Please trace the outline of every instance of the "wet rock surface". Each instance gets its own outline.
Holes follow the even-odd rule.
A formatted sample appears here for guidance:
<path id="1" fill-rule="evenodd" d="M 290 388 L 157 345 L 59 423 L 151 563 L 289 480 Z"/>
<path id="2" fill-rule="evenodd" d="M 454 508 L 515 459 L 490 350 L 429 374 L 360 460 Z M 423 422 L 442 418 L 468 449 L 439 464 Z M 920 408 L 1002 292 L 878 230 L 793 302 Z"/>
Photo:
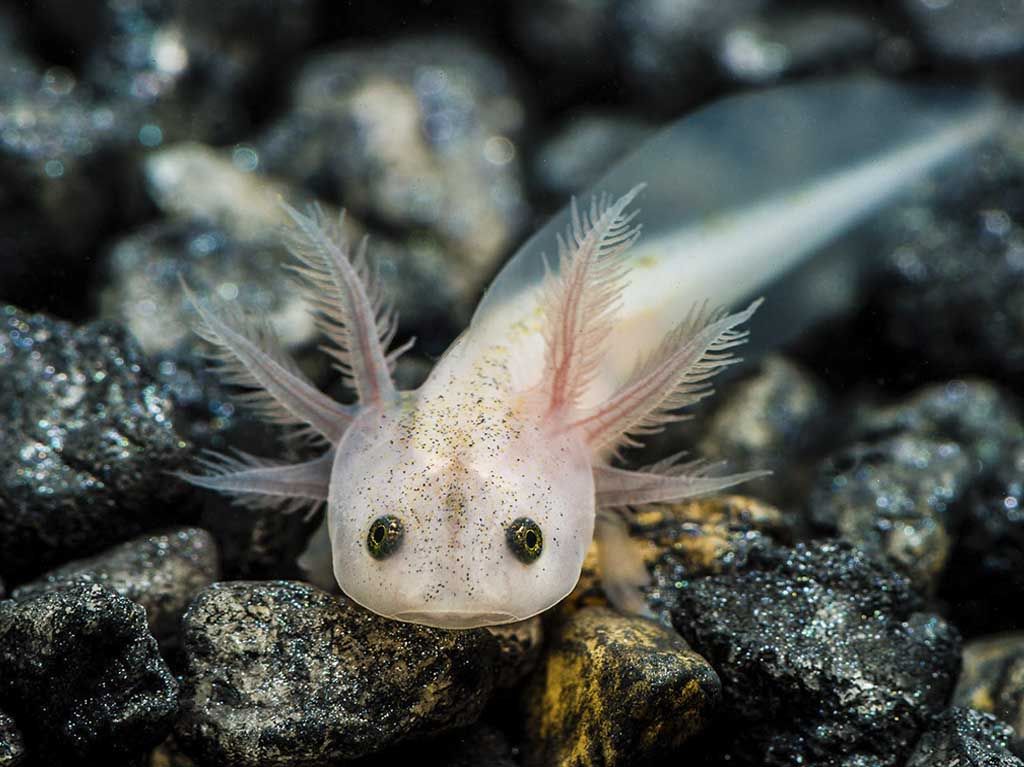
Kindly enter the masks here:
<path id="1" fill-rule="evenodd" d="M 883 32 L 874 20 L 853 12 L 829 8 L 770 10 L 738 23 L 722 34 L 714 53 L 718 66 L 730 79 L 745 83 L 768 82 L 809 70 L 824 70 L 858 61 L 868 61 L 883 36 Z"/>
<path id="2" fill-rule="evenodd" d="M 972 473 L 972 463 L 959 445 L 905 434 L 877 442 L 856 444 L 842 451 L 824 463 L 809 500 L 811 522 L 819 531 L 848 540 L 871 554 L 888 558 L 924 590 L 934 590 L 948 560 L 952 530 L 956 524 L 954 509 L 964 492 Z"/>
<path id="3" fill-rule="evenodd" d="M 976 620 L 985 613 L 998 614 L 1002 609 L 994 594 L 1014 595 L 1012 565 L 1004 568 L 1005 557 L 1017 547 L 1012 534 L 1014 462 L 1023 434 L 1018 404 L 1010 393 L 988 381 L 969 377 L 923 386 L 900 398 L 882 403 L 862 402 L 854 406 L 839 434 L 842 447 L 815 465 L 816 479 L 806 500 L 807 519 L 814 533 L 842 537 L 877 555 L 883 555 L 910 577 L 918 588 L 927 593 L 938 593 L 949 605 L 958 626 L 972 634 L 992 630 L 994 624 Z M 978 574 L 994 563 L 1000 570 L 991 580 L 999 582 L 999 591 L 986 593 L 980 600 L 993 609 L 976 609 Z M 1001 503 L 1009 517 L 1009 527 L 998 525 Z M 988 559 L 985 552 L 999 550 Z"/>
<path id="4" fill-rule="evenodd" d="M 605 607 L 586 607 L 575 613 L 554 631 L 546 656 L 526 693 L 527 765 L 621 765 L 662 757 L 678 749 L 685 741 L 703 729 L 717 703 L 721 689 L 719 679 L 711 667 L 671 630 L 643 618 L 627 617 Z"/>
<path id="5" fill-rule="evenodd" d="M 309 183 L 313 181 L 358 213 L 390 224 L 432 230 L 460 260 L 461 266 L 482 281 L 493 270 L 507 243 L 517 234 L 526 214 L 517 148 L 525 113 L 511 73 L 497 60 L 467 41 L 454 36 L 424 36 L 386 45 L 324 53 L 307 62 L 293 89 L 293 112 L 272 128 L 258 147 L 267 171 Z"/>
<path id="6" fill-rule="evenodd" d="M 388 621 L 305 583 L 279 581 L 218 583 L 200 594 L 184 618 L 184 650 L 187 661 L 176 733 L 184 750 L 200 761 L 229 765 L 300 765 L 368 755 L 407 738 L 432 734 L 474 722 L 493 691 L 497 642 L 484 630 L 450 632 Z"/>
<path id="7" fill-rule="evenodd" d="M 1024 262 L 1022 252 L 1024 197 L 1021 193 L 1024 171 L 1016 154 L 1009 157 L 994 153 L 983 161 L 993 169 L 972 183 L 958 182 L 960 192 L 928 207 L 912 208 L 886 237 L 886 269 L 879 279 L 873 310 L 883 342 L 896 350 L 891 358 L 894 368 L 909 376 L 922 374 L 922 360 L 928 360 L 928 376 L 989 374 L 1019 383 L 1024 367 L 1024 351 L 1019 330 L 1024 324 Z M 951 2 L 949 8 L 964 6 Z"/>
<path id="8" fill-rule="evenodd" d="M 1018 3 L 987 0 L 966 4 L 954 2 L 937 3 L 926 0 L 902 0 L 899 4 L 913 23 L 915 32 L 933 55 L 942 58 L 960 59 L 977 62 L 992 59 L 1018 58 L 1024 51 L 1024 10 Z"/>
<path id="9" fill-rule="evenodd" d="M 0 710 L 0 767 L 17 767 L 25 762 L 26 755 L 23 737 L 12 719 Z"/>
<path id="10" fill-rule="evenodd" d="M 144 608 L 96 584 L 72 585 L 19 602 L 0 601 L 0 698 L 23 730 L 28 751 L 41 758 L 114 760 L 140 757 L 169 734 L 177 709 L 177 685 L 148 630 Z"/>
<path id="11" fill-rule="evenodd" d="M 742 495 L 725 495 L 674 504 L 660 504 L 645 508 L 633 518 L 635 535 L 648 544 L 644 559 L 652 564 L 662 558 L 670 562 L 678 575 L 689 577 L 722 573 L 744 561 L 753 550 L 789 539 L 793 533 L 783 512 L 767 503 Z"/>
<path id="12" fill-rule="evenodd" d="M 744 484 L 743 492 L 778 503 L 788 499 L 805 497 L 810 480 L 800 469 L 801 460 L 820 439 L 830 406 L 829 397 L 823 386 L 805 369 L 782 356 L 770 356 L 762 361 L 755 374 L 728 387 L 717 407 L 702 423 L 697 450 L 709 460 L 728 460 L 732 466 L 742 466 L 744 470 L 765 469 L 772 471 L 771 475 Z"/>
<path id="13" fill-rule="evenodd" d="M 996 466 L 975 484 L 966 500 L 961 529 L 942 583 L 941 594 L 950 604 L 950 613 L 967 635 L 975 635 L 1013 629 L 1021 627 L 1019 609 L 1024 593 L 1024 482 L 1021 477 L 1024 464 L 1024 446 L 1018 445 L 1001 456 Z"/>
<path id="14" fill-rule="evenodd" d="M 780 540 L 789 540 L 793 533 L 787 514 L 764 502 L 740 495 L 725 495 L 674 504 L 658 504 L 645 507 L 630 517 L 631 545 L 649 570 L 663 557 L 670 560 L 676 576 L 680 579 L 722 571 L 745 559 L 752 549 Z M 583 564 L 581 576 L 574 590 L 561 604 L 563 609 L 575 609 L 586 606 L 609 606 L 601 581 L 598 546 L 594 543 L 589 549 Z M 650 606 L 663 611 L 666 604 L 656 588 L 651 595 Z M 663 623 L 670 620 L 668 614 L 662 612 Z"/>
<path id="15" fill-rule="evenodd" d="M 1019 404 L 1009 391 L 983 379 L 967 378 L 926 385 L 894 403 L 863 408 L 853 419 L 854 437 L 871 441 L 906 432 L 942 441 L 956 442 L 973 461 L 975 474 L 984 474 L 996 465 L 998 461 L 1024 439 L 1024 425 L 1021 420 Z"/>
<path id="16" fill-rule="evenodd" d="M 61 589 L 72 584 L 99 584 L 142 606 L 146 611 L 151 632 L 158 638 L 165 638 L 177 632 L 181 615 L 197 593 L 218 579 L 219 565 L 215 540 L 206 531 L 196 528 L 179 528 L 137 538 L 114 547 L 96 556 L 67 563 L 14 590 L 10 598 L 19 601 L 26 601 L 42 593 Z"/>
<path id="17" fill-rule="evenodd" d="M 9 305 L 0 309 L 0 472 L 0 571 L 12 580 L 23 579 L 59 562 L 92 554 L 110 544 L 174 519 L 174 500 L 180 497 L 181 484 L 168 478 L 165 472 L 183 468 L 188 456 L 186 444 L 172 429 L 172 402 L 146 371 L 145 362 L 134 341 L 119 326 L 98 324 L 78 327 L 40 315 L 28 315 Z"/>
<path id="18" fill-rule="evenodd" d="M 991 714 L 1011 728 L 1010 747 L 1019 756 L 1024 758 L 1024 633 L 1008 633 L 971 641 L 964 646 L 963 669 L 952 700 L 958 706 L 975 709 Z"/>
<path id="19" fill-rule="evenodd" d="M 734 739 L 723 748 L 755 763 L 774 765 L 795 764 L 802 760 L 838 758 L 888 765 L 901 764 L 930 720 L 942 710 L 952 691 L 959 665 L 959 636 L 953 627 L 928 612 L 906 579 L 847 544 L 822 542 L 786 547 L 759 546 L 721 573 L 688 579 L 670 553 L 654 568 L 658 593 L 681 635 L 711 663 L 721 678 L 723 689 L 722 721 L 733 722 Z"/>
<path id="20" fill-rule="evenodd" d="M 704 95 L 711 86 L 708 70 L 712 63 L 712 48 L 723 33 L 768 4 L 763 0 L 731 0 L 725 3 L 702 0 L 686 3 L 665 3 L 658 0 L 626 0 L 615 5 L 613 33 L 620 42 L 622 67 L 632 87 L 647 100 L 661 109 L 692 104 Z"/>
<path id="21" fill-rule="evenodd" d="M 1018 767 L 1024 763 L 1008 749 L 1010 729 L 991 716 L 971 709 L 955 708 L 943 715 L 935 726 L 924 733 L 907 763 L 907 767 L 1008 767 Z"/>

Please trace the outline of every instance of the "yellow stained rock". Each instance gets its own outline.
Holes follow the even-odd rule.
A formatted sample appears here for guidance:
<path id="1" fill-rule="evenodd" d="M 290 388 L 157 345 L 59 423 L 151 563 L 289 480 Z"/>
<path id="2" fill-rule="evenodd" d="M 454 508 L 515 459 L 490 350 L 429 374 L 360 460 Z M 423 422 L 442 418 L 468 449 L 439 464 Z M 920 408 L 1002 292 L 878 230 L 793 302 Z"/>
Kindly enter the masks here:
<path id="1" fill-rule="evenodd" d="M 786 526 L 781 512 L 775 507 L 753 498 L 737 495 L 726 495 L 672 504 L 656 504 L 648 506 L 631 517 L 630 535 L 649 569 L 663 553 L 670 552 L 684 564 L 690 575 L 708 574 L 720 571 L 723 557 L 734 550 L 736 539 L 749 531 L 757 531 L 778 539 L 786 539 Z M 559 607 L 564 612 L 590 605 L 609 605 L 601 590 L 597 546 L 593 543 L 583 563 L 580 579 L 575 589 Z"/>
<path id="2" fill-rule="evenodd" d="M 710 665 L 675 632 L 652 621 L 623 615 L 604 607 L 591 606 L 580 609 L 553 628 L 550 646 L 525 693 L 527 711 L 526 764 L 532 767 L 564 767 L 630 764 L 672 752 L 703 728 L 720 695 L 720 681 Z"/>

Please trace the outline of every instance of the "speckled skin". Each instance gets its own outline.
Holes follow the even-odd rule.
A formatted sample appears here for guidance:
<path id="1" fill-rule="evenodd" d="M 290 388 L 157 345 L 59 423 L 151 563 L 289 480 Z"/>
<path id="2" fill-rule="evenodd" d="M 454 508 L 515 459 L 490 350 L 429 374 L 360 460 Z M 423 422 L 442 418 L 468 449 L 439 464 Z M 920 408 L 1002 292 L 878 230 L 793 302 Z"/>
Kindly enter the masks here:
<path id="1" fill-rule="evenodd" d="M 541 422 L 510 393 L 502 369 L 481 360 L 469 376 L 457 375 L 457 353 L 440 362 L 426 385 L 383 412 L 370 411 L 357 418 L 340 444 L 333 468 L 328 511 L 334 574 L 346 595 L 380 613 L 425 624 L 461 628 L 523 620 L 562 599 L 574 585 L 593 534 L 595 515 L 591 457 L 581 436 Z M 388 509 L 401 509 L 406 532 L 400 552 L 376 563 L 366 551 L 366 532 L 373 519 Z M 544 532 L 544 555 L 529 565 L 517 560 L 505 542 L 507 525 L 522 515 L 535 520 Z"/>

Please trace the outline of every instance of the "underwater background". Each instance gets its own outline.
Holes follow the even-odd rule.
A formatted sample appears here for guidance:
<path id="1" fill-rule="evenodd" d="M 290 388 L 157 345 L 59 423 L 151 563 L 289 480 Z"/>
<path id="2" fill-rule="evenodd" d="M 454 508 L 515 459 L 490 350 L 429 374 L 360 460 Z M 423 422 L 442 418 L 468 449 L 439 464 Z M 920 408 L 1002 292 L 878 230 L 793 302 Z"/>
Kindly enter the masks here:
<path id="1" fill-rule="evenodd" d="M 0 3 L 0 767 L 65 764 L 314 767 L 344 763 L 451 765 L 809 765 L 941 767 L 1024 764 L 1024 123 L 1024 0 L 901 0 L 851 3 L 752 0 L 501 0 L 493 3 L 300 0 L 9 0 Z M 468 321 L 485 287 L 522 242 L 611 165 L 669 123 L 731 94 L 855 72 L 901 82 L 996 92 L 1007 119 L 992 138 L 820 251 L 814 262 L 840 265 L 818 284 L 781 279 L 770 295 L 796 318 L 791 328 L 753 324 L 750 354 L 687 419 L 622 457 L 631 466 L 683 451 L 772 474 L 708 499 L 640 509 L 630 531 L 654 578 L 647 599 L 659 622 L 621 615 L 606 605 L 592 556 L 574 593 L 555 609 L 509 629 L 450 632 L 388 621 L 304 582 L 296 561 L 318 519 L 243 508 L 174 478 L 206 448 L 303 459 L 305 450 L 244 410 L 208 367 L 181 284 L 270 319 L 306 374 L 342 402 L 352 398 L 318 349 L 316 326 L 284 274 L 279 199 L 347 211 L 347 235 L 370 235 L 370 252 L 401 318 L 397 340 L 418 339 L 395 371 L 401 388 L 415 388 Z M 846 117 L 851 135 L 887 117 L 867 113 Z"/>

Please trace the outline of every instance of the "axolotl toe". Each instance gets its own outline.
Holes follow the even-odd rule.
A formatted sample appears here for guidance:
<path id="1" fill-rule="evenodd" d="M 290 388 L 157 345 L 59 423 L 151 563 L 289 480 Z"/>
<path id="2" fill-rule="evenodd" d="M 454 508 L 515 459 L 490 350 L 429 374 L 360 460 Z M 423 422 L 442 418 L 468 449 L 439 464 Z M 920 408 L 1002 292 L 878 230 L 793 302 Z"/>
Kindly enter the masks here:
<path id="1" fill-rule="evenodd" d="M 711 393 L 710 379 L 733 362 L 760 301 L 734 312 L 720 308 L 749 295 L 932 168 L 989 134 L 995 121 L 991 103 L 973 98 L 954 100 L 869 79 L 790 87 L 732 99 L 675 125 L 597 184 L 618 195 L 598 194 L 571 206 L 518 253 L 491 285 L 472 321 L 416 391 L 397 391 L 390 372 L 405 347 L 388 351 L 397 326 L 367 263 L 365 242 L 352 253 L 337 226 L 314 208 L 306 215 L 287 208 L 294 225 L 286 235 L 294 265 L 338 369 L 358 396 L 356 405 L 342 405 L 318 391 L 284 352 L 268 324 L 191 296 L 226 381 L 247 389 L 242 400 L 271 421 L 314 435 L 324 446 L 319 458 L 289 466 L 242 453 L 204 457 L 205 474 L 182 475 L 194 484 L 233 495 L 243 504 L 295 508 L 326 501 L 325 533 L 314 538 L 301 561 L 314 582 L 334 581 L 351 599 L 386 617 L 446 628 L 465 628 L 521 621 L 552 606 L 573 590 L 591 540 L 597 537 L 604 587 L 614 605 L 643 614 L 646 572 L 627 544 L 626 519 L 632 508 L 722 490 L 759 473 L 724 474 L 717 464 L 671 461 L 635 471 L 612 466 L 613 458 Z M 781 110 L 790 121 L 828 113 L 836 103 L 856 103 L 877 126 L 799 137 L 802 151 L 819 159 L 766 182 L 763 155 L 785 150 L 785 136 L 759 135 L 749 116 Z M 746 164 L 719 163 L 718 188 L 708 184 L 708 158 L 693 151 L 718 135 L 742 154 Z M 670 215 L 672 206 L 688 205 L 688 197 L 719 205 L 713 220 Z M 679 176 L 689 162 L 703 167 L 699 190 Z M 640 244 L 639 200 L 655 212 L 643 222 L 655 234 Z"/>

